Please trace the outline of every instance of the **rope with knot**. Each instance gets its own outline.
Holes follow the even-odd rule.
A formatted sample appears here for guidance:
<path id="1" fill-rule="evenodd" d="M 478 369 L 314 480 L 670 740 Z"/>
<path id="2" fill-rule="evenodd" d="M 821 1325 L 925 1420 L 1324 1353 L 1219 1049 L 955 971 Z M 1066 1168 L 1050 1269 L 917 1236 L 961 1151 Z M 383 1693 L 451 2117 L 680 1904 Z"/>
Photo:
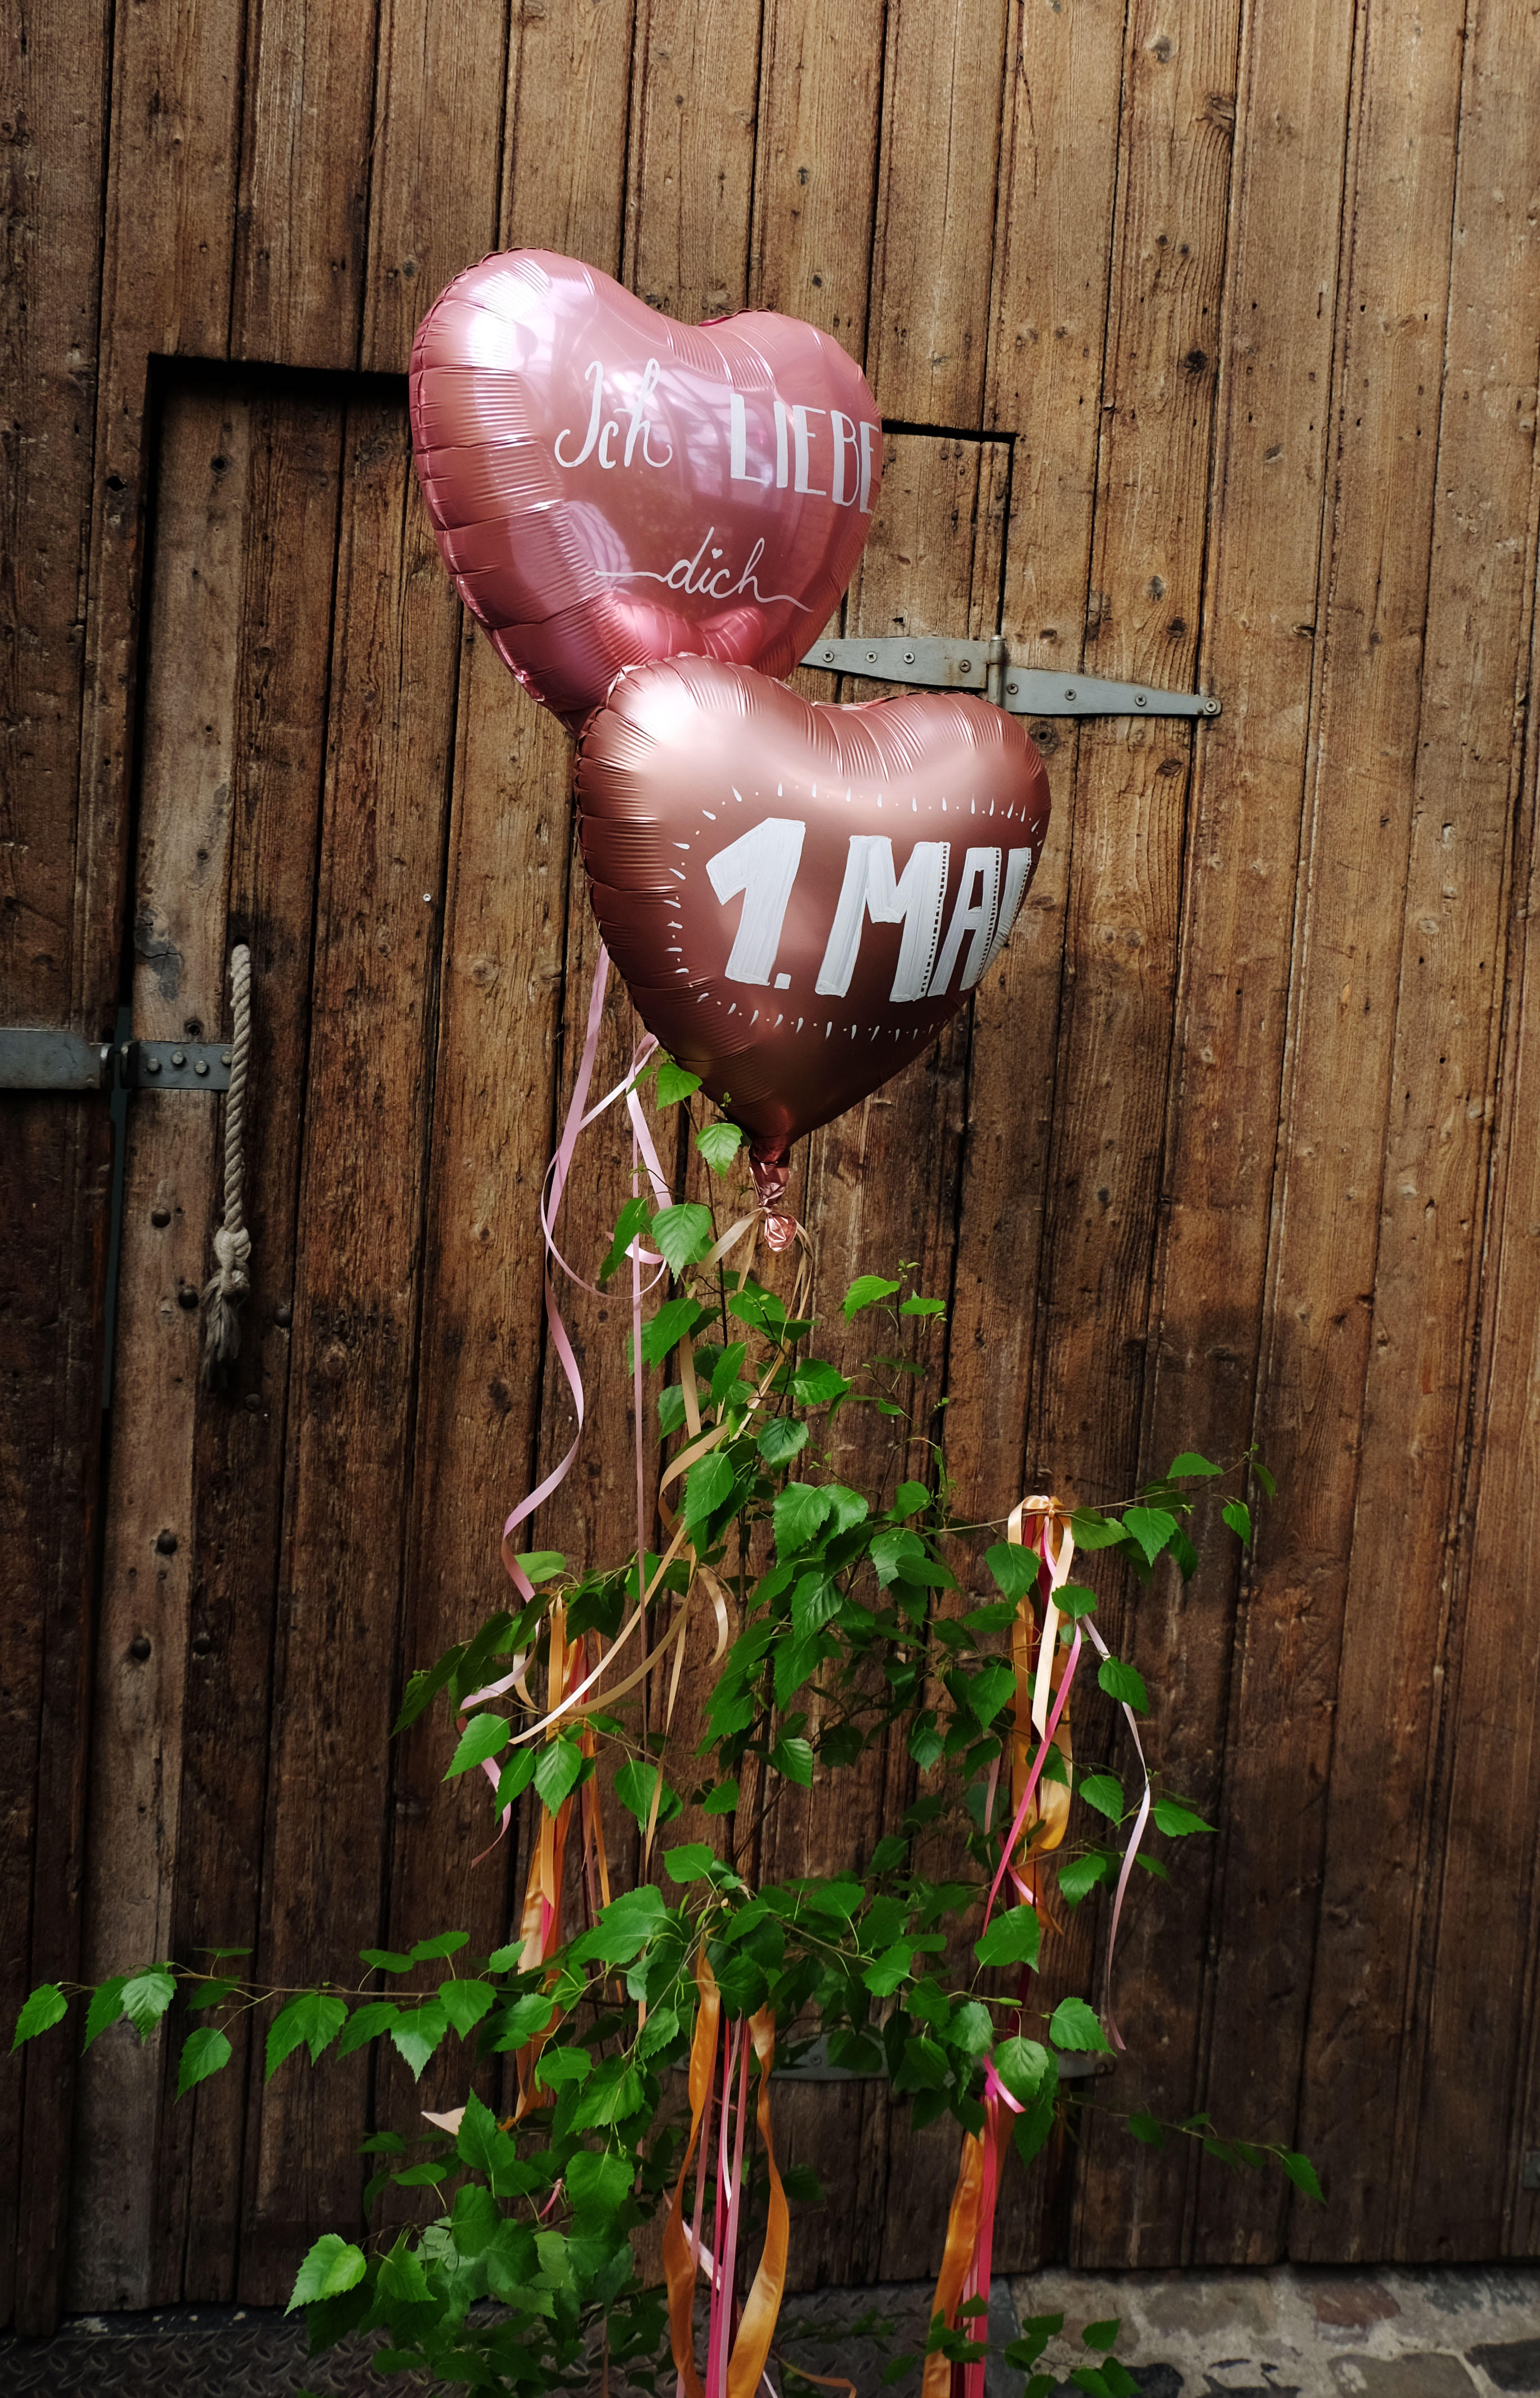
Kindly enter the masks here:
<path id="1" fill-rule="evenodd" d="M 204 1322 L 203 1380 L 208 1387 L 220 1388 L 239 1348 L 239 1309 L 249 1293 L 251 1241 L 243 1218 L 245 1103 L 250 1040 L 250 952 L 243 943 L 232 950 L 230 967 L 232 1000 L 231 1074 L 224 1113 L 223 1219 L 212 1235 L 217 1269 L 201 1293 Z"/>

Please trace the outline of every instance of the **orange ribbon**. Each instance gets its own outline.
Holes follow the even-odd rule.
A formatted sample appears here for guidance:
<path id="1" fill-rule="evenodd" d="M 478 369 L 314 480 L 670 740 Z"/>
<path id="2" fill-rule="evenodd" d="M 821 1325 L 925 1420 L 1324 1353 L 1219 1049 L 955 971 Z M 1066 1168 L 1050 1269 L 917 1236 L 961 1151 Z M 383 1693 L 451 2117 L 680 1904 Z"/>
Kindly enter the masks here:
<path id="1" fill-rule="evenodd" d="M 695 2360 L 693 2316 L 696 2275 L 701 2255 L 695 2235 L 684 2227 L 684 2184 L 699 2146 L 713 2088 L 721 2014 L 720 1992 L 703 1948 L 697 1959 L 696 1976 L 699 2001 L 689 2065 L 690 2132 L 663 2235 L 663 2256 L 672 2354 L 685 2398 L 707 2398 Z M 752 2398 L 766 2365 L 784 2296 L 790 2241 L 790 2215 L 772 2140 L 770 2081 L 776 2048 L 775 2013 L 766 2007 L 750 2017 L 748 2028 L 762 2078 L 755 2119 L 766 2156 L 769 2189 L 764 2244 L 724 2370 L 725 2398 Z M 713 2305 L 731 2305 L 731 2293 L 713 2288 Z M 721 2260 L 710 2260 L 714 2283 Z M 704 2149 L 698 2173 L 706 2169 Z"/>

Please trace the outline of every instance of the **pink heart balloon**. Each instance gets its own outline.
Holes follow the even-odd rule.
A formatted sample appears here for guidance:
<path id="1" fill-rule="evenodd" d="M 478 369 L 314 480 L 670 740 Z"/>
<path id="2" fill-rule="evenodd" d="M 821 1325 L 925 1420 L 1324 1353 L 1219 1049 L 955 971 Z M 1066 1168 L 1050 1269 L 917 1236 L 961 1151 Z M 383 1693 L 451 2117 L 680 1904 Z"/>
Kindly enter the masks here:
<path id="1" fill-rule="evenodd" d="M 1040 855 L 1050 810 L 1047 773 L 1020 722 L 978 696 L 927 692 L 852 707 L 808 703 L 785 686 L 739 667 L 685 658 L 627 672 L 583 731 L 575 770 L 581 842 L 597 921 L 646 1027 L 749 1133 L 762 1190 L 773 1203 L 790 1141 L 850 1107 L 916 1057 L 960 1007 L 1006 942 Z"/>
<path id="2" fill-rule="evenodd" d="M 518 680 L 575 729 L 623 667 L 687 652 L 786 672 L 826 622 L 854 571 L 876 502 L 881 474 L 881 423 L 861 372 L 833 340 L 801 321 L 762 311 L 693 330 L 677 324 L 580 262 L 540 251 L 492 255 L 453 281 L 423 320 L 412 353 L 411 408 L 416 465 L 441 553 L 463 598 Z"/>

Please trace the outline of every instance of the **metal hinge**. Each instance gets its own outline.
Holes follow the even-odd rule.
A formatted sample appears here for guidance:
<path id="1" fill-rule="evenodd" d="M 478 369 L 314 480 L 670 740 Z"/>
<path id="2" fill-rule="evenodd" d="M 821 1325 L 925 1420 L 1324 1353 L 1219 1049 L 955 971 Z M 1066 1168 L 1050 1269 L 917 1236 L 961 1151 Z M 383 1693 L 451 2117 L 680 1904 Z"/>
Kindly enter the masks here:
<path id="1" fill-rule="evenodd" d="M 800 661 L 803 666 L 911 686 L 979 692 L 1010 713 L 1046 718 L 1109 715 L 1185 717 L 1210 720 L 1221 714 L 1221 701 L 1210 695 L 1165 692 L 1142 685 L 1012 665 L 1003 636 L 972 642 L 928 637 L 820 640 Z"/>
<path id="2" fill-rule="evenodd" d="M 0 1089 L 55 1093 L 148 1089 L 202 1089 L 220 1092 L 229 1088 L 232 1053 L 229 1045 L 195 1042 L 128 1041 L 116 1043 L 93 1042 L 68 1031 L 38 1028 L 0 1028 Z"/>

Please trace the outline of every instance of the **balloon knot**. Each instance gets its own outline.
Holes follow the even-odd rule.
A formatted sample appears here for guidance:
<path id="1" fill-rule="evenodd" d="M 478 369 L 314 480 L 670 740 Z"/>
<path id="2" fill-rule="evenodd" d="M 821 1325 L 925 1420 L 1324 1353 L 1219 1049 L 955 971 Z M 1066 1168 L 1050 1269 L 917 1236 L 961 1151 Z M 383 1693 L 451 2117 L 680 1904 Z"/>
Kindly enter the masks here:
<path id="1" fill-rule="evenodd" d="M 788 1154 L 784 1146 L 775 1154 L 750 1150 L 750 1164 L 763 1217 L 764 1235 L 768 1248 L 775 1254 L 788 1249 L 797 1237 L 798 1228 L 796 1218 L 779 1207 L 786 1192 Z"/>

